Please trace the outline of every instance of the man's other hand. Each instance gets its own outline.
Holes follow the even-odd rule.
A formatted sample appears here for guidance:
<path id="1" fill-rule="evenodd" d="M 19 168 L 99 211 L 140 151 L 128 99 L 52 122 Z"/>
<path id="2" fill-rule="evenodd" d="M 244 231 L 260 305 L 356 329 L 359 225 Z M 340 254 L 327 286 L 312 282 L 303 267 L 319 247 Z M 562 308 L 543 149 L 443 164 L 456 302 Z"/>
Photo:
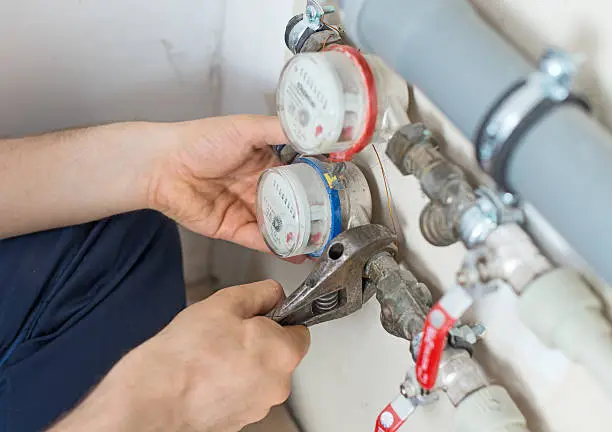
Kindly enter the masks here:
<path id="1" fill-rule="evenodd" d="M 255 249 L 268 251 L 257 225 L 255 213 L 255 193 L 258 180 L 263 170 L 278 164 L 277 159 L 268 147 L 287 142 L 279 121 L 276 117 L 244 115 L 214 118 L 170 125 L 168 126 L 176 129 L 176 142 L 169 143 L 160 154 L 151 172 L 148 191 L 149 206 L 164 213 L 189 229 L 205 236 L 227 240 Z"/>
<path id="2" fill-rule="evenodd" d="M 291 375 L 307 352 L 310 340 L 309 331 L 304 327 L 282 327 L 264 316 L 284 299 L 282 288 L 273 280 L 225 289 L 208 299 L 185 310 L 165 329 L 152 339 L 126 356 L 81 406 L 55 427 L 57 431 L 86 430 L 164 430 L 234 432 L 265 417 L 272 406 L 283 403 L 289 396 Z"/>

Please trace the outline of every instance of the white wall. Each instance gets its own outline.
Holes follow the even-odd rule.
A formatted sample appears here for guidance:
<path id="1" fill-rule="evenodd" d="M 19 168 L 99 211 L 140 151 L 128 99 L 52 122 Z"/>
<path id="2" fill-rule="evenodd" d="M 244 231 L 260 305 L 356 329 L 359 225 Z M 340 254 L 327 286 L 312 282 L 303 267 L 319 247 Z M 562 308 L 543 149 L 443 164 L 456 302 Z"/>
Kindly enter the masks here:
<path id="1" fill-rule="evenodd" d="M 101 122 L 142 119 L 164 121 L 189 119 L 223 113 L 240 112 L 262 113 L 268 111 L 265 95 L 273 92 L 283 55 L 277 36 L 284 31 L 284 16 L 288 15 L 290 6 L 267 0 L 256 2 L 244 0 L 68 0 L 50 2 L 45 0 L 21 0 L 17 2 L 4 1 L 0 6 L 0 101 L 0 134 L 16 135 Z"/>
<path id="2" fill-rule="evenodd" d="M 292 404 L 299 420 L 307 432 L 332 431 L 368 432 L 372 430 L 376 415 L 397 392 L 398 386 L 411 363 L 407 344 L 386 334 L 379 324 L 377 303 L 373 300 L 360 312 L 346 319 L 312 328 L 313 342 L 311 351 L 296 375 Z M 544 347 L 519 321 L 516 315 L 516 298 L 508 291 L 501 291 L 479 303 L 471 315 L 487 324 L 489 332 L 477 355 L 494 379 L 508 388 L 528 419 L 532 430 L 561 432 L 581 429 L 600 432 L 612 430 L 608 414 L 612 409 L 612 400 L 583 369 L 572 364 L 560 354 Z M 550 44 L 585 52 L 590 57 L 582 83 L 594 98 L 601 118 L 612 125 L 612 81 L 607 78 L 612 70 L 612 32 L 609 28 L 610 3 L 604 0 L 475 0 L 485 16 L 505 31 L 533 60 Z M 428 245 L 419 233 L 418 216 L 425 202 L 414 179 L 400 177 L 393 165 L 385 159 L 385 166 L 390 178 L 392 192 L 403 233 L 402 245 L 405 262 L 429 283 L 431 288 L 438 293 L 451 285 L 464 253 L 461 245 L 441 250 Z M 465 140 L 422 95 L 417 92 L 416 111 L 440 134 L 448 139 L 451 152 L 469 166 L 472 160 L 470 147 Z M 403 430 L 452 431 L 452 406 L 444 401 L 434 408 L 421 409 Z M 270 258 L 263 258 L 254 265 L 253 276 L 259 278 L 273 275 L 285 284 L 290 292 L 308 272 L 308 268 L 296 269 Z M 377 199 L 377 221 L 390 222 L 386 214 L 380 169 L 371 152 L 365 152 L 358 162 L 367 172 Z"/>

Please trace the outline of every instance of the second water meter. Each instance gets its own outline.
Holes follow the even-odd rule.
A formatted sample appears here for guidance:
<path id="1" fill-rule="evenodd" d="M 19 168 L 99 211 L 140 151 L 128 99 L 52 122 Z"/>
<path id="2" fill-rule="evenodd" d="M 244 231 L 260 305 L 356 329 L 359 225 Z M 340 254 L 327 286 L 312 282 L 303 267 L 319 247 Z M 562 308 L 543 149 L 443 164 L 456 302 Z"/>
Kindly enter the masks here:
<path id="1" fill-rule="evenodd" d="M 345 163 L 342 172 L 336 172 L 338 166 L 312 157 L 303 157 L 298 159 L 291 165 L 273 168 L 265 171 L 260 178 L 257 191 L 257 218 L 260 229 L 269 248 L 277 255 L 285 258 L 302 255 L 320 256 L 331 241 L 344 230 L 371 222 L 372 202 L 369 187 L 363 174 L 355 164 Z"/>
<path id="2" fill-rule="evenodd" d="M 333 45 L 323 52 L 298 54 L 291 59 L 282 72 L 277 93 L 277 107 L 280 120 L 291 145 L 300 153 L 308 155 L 330 154 L 330 160 L 337 162 L 350 161 L 354 155 L 381 136 L 386 128 L 397 128 L 393 121 L 399 117 L 399 123 L 407 123 L 408 91 L 406 82 L 383 64 L 378 57 L 363 54 L 354 48 L 342 45 Z"/>

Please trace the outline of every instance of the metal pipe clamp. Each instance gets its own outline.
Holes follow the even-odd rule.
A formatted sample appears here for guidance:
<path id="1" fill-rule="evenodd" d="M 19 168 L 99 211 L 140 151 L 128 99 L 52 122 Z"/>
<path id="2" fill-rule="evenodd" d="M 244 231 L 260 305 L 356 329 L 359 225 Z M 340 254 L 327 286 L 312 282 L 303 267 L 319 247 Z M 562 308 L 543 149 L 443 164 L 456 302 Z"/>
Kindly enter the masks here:
<path id="1" fill-rule="evenodd" d="M 511 86 L 490 109 L 477 132 L 475 139 L 478 160 L 484 171 L 491 175 L 498 184 L 507 190 L 506 179 L 507 163 L 512 153 L 526 133 L 545 116 L 558 106 L 568 103 L 577 104 L 590 112 L 590 106 L 585 99 L 572 93 L 573 81 L 578 68 L 578 63 L 573 56 L 560 50 L 549 49 L 540 59 L 540 70 L 527 78 L 519 81 Z"/>

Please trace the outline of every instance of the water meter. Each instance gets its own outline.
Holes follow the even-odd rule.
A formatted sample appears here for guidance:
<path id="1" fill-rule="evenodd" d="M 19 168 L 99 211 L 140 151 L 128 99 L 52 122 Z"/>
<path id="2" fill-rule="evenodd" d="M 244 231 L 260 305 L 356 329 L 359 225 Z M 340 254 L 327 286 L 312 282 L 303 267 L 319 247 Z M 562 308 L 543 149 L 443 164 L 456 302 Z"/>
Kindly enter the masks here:
<path id="1" fill-rule="evenodd" d="M 267 244 L 274 253 L 282 257 L 290 257 L 304 255 L 319 257 L 331 241 L 344 230 L 369 223 L 371 218 L 372 208 L 371 194 L 366 179 L 358 167 L 352 163 L 343 163 L 343 168 L 339 173 L 337 165 L 312 157 L 300 157 L 291 165 L 268 169 L 262 175 L 259 181 L 257 192 L 257 218 L 260 229 Z"/>
<path id="2" fill-rule="evenodd" d="M 277 105 L 279 117 L 290 144 L 300 153 L 308 155 L 330 154 L 330 160 L 337 162 L 347 161 L 373 141 L 380 139 L 382 134 L 392 134 L 400 126 L 407 122 L 408 90 L 406 82 L 391 70 L 377 57 L 363 54 L 356 49 L 345 45 L 332 45 L 322 52 L 298 54 L 289 61 L 282 72 L 277 93 Z M 391 124 L 400 116 L 400 125 Z"/>

